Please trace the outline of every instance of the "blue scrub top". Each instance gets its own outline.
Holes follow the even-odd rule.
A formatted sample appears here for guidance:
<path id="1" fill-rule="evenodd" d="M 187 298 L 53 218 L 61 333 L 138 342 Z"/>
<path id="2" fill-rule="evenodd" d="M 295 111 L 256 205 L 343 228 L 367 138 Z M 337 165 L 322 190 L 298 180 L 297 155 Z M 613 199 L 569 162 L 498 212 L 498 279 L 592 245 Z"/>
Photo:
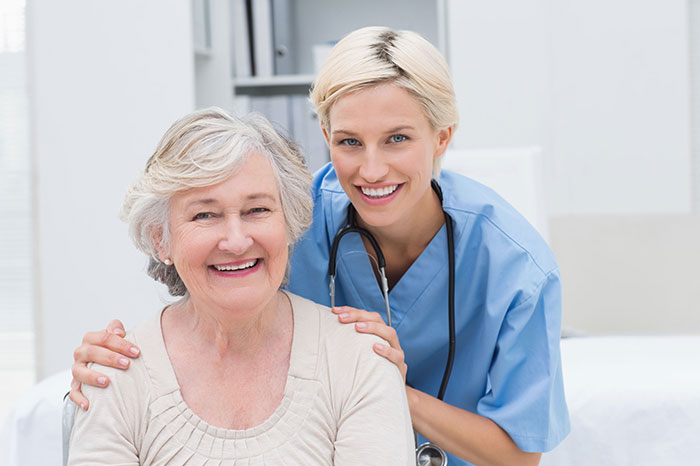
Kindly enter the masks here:
<path id="1" fill-rule="evenodd" d="M 450 404 L 491 419 L 507 432 L 522 450 L 533 452 L 550 451 L 569 433 L 570 427 L 563 386 L 560 353 L 561 309 L 561 289 L 559 268 L 549 247 L 531 225 L 511 206 L 492 190 L 466 177 L 444 170 L 439 181 L 444 196 L 443 207 L 453 218 L 456 268 L 455 299 L 456 343 L 454 364 L 444 400 Z M 448 351 L 448 255 L 445 225 L 389 293 L 392 317 L 408 365 L 407 384 L 436 397 L 444 372 Z M 347 223 L 348 199 L 341 187 L 332 166 L 328 163 L 315 174 L 313 182 L 314 214 L 311 228 L 296 245 L 291 262 L 288 290 L 319 303 L 330 305 L 328 268 L 329 252 L 335 233 Z M 336 305 L 346 305 L 380 313 L 386 320 L 384 300 L 359 234 L 345 235 L 339 246 L 336 279 Z M 450 455 L 449 465 L 470 464 Z"/>

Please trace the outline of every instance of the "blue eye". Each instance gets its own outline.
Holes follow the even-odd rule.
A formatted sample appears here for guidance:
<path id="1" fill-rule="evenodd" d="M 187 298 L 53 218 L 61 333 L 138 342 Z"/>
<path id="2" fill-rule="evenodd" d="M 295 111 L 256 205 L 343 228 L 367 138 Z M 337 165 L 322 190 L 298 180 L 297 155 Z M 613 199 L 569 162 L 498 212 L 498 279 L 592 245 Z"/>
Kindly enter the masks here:
<path id="1" fill-rule="evenodd" d="M 249 210 L 249 213 L 254 214 L 266 213 L 270 211 L 271 210 L 265 207 L 257 207 Z"/>
<path id="2" fill-rule="evenodd" d="M 347 138 L 340 141 L 340 144 L 351 146 L 358 146 L 361 144 L 360 143 L 357 139 L 353 138 Z"/>
<path id="3" fill-rule="evenodd" d="M 404 141 L 408 139 L 407 136 L 400 134 L 397 134 L 393 135 L 389 138 L 390 142 L 395 143 L 399 143 Z"/>

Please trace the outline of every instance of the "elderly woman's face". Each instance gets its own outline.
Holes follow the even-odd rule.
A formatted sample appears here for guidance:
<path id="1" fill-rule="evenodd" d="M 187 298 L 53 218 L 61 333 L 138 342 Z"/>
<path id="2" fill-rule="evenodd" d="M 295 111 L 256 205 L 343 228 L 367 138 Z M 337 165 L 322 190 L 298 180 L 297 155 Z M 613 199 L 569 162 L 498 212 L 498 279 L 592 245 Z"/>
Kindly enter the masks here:
<path id="1" fill-rule="evenodd" d="M 176 195 L 171 199 L 170 216 L 170 256 L 193 301 L 203 304 L 245 310 L 254 310 L 270 301 L 284 278 L 288 256 L 286 229 L 278 185 L 269 161 L 259 154 L 252 154 L 234 174 L 223 182 L 210 187 L 194 188 Z"/>

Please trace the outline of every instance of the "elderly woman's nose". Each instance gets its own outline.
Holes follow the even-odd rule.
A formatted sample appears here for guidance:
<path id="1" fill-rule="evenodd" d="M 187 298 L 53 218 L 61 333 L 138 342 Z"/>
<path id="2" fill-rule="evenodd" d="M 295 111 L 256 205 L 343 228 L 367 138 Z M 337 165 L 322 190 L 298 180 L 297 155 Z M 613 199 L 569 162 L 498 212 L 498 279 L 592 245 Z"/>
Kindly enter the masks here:
<path id="1" fill-rule="evenodd" d="M 362 158 L 359 170 L 360 176 L 369 183 L 380 181 L 388 174 L 389 167 L 385 160 L 381 151 L 375 148 L 370 148 L 365 152 L 365 156 Z"/>
<path id="2" fill-rule="evenodd" d="M 245 226 L 244 222 L 237 218 L 228 221 L 223 224 L 221 235 L 218 246 L 221 250 L 234 253 L 235 254 L 243 254 L 253 245 L 254 241 Z"/>

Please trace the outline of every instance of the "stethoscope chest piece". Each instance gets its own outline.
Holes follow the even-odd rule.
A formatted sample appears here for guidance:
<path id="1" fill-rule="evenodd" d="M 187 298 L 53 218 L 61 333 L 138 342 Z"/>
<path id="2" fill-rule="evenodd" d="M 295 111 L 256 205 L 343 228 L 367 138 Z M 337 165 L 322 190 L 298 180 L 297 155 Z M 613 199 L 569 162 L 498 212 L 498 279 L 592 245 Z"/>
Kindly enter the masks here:
<path id="1" fill-rule="evenodd" d="M 416 462 L 417 466 L 446 466 L 448 462 L 447 454 L 441 448 L 434 444 L 428 442 L 420 445 L 416 450 Z"/>

